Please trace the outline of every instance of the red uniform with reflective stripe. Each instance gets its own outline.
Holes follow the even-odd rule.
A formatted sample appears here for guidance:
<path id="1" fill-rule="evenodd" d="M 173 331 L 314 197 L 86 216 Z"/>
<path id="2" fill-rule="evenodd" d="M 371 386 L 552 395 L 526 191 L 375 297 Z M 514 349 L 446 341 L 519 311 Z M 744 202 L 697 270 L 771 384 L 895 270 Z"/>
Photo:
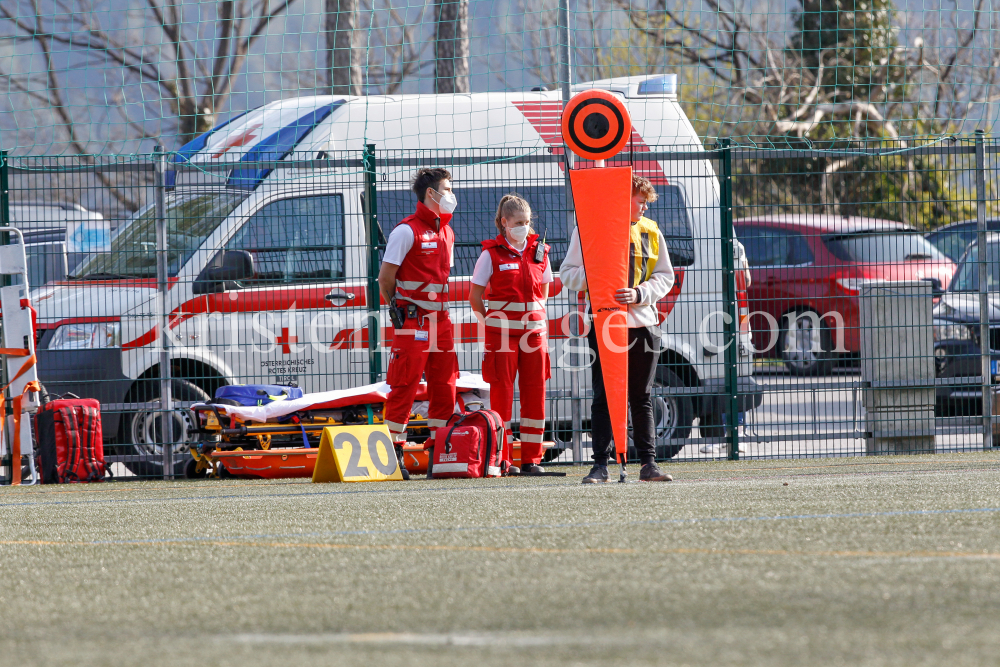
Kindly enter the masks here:
<path id="1" fill-rule="evenodd" d="M 394 441 L 399 445 L 406 440 L 406 426 L 422 376 L 426 374 L 429 398 L 428 419 L 431 430 L 431 447 L 438 427 L 443 425 L 455 411 L 458 364 L 454 348 L 452 325 L 447 308 L 447 291 L 454 234 L 449 225 L 451 215 L 438 216 L 421 203 L 417 203 L 416 213 L 403 219 L 400 224 L 407 224 L 414 232 L 414 243 L 396 272 L 396 300 L 398 305 L 415 304 L 418 308 L 416 316 L 405 320 L 403 329 L 395 330 L 386 381 L 392 389 L 385 403 L 384 418 Z"/>
<path id="2" fill-rule="evenodd" d="M 518 253 L 502 235 L 482 243 L 483 250 L 490 254 L 493 270 L 486 293 L 487 309 L 486 326 L 523 330 L 539 328 L 546 320 L 541 279 L 548 264 L 548 245 L 541 262 L 533 261 L 539 243 L 537 234 L 527 238 L 524 253 Z"/>
<path id="3" fill-rule="evenodd" d="M 545 385 L 550 373 L 547 345 L 545 304 L 542 279 L 549 261 L 547 245 L 541 262 L 534 260 L 539 241 L 537 234 L 529 236 L 523 253 L 517 253 L 503 235 L 482 244 L 484 250 L 490 254 L 493 271 L 486 290 L 487 311 L 483 376 L 491 386 L 490 405 L 508 424 L 511 418 L 515 376 L 520 390 L 521 416 L 520 431 L 522 463 L 540 463 L 544 452 L 542 444 L 545 420 Z"/>
<path id="4" fill-rule="evenodd" d="M 405 218 L 399 223 L 410 226 L 414 236 L 414 243 L 396 273 L 396 299 L 399 304 L 410 302 L 427 311 L 439 311 L 446 308 L 451 253 L 454 242 L 454 233 L 449 224 L 452 216 L 447 214 L 440 217 L 418 201 L 416 213 Z"/>

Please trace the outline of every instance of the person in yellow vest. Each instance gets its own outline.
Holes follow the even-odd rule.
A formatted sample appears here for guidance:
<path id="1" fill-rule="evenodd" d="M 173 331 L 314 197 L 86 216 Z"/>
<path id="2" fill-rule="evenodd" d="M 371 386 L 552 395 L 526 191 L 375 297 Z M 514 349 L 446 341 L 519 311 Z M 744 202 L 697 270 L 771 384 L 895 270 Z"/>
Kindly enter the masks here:
<path id="1" fill-rule="evenodd" d="M 628 398 L 632 424 L 633 442 L 641 462 L 640 481 L 671 481 L 672 477 L 661 470 L 655 462 L 654 421 L 651 391 L 660 351 L 661 333 L 656 303 L 667 295 L 674 283 L 674 274 L 665 240 L 656 223 L 644 216 L 649 204 L 658 198 L 649 179 L 632 176 L 631 238 L 629 284 L 616 291 L 617 302 L 628 306 L 627 323 L 629 330 L 628 377 Z M 607 482 L 609 454 L 613 435 L 597 344 L 595 327 L 591 326 L 587 337 L 593 360 L 592 442 L 594 466 L 583 480 L 585 484 Z M 587 291 L 587 282 L 578 232 L 574 230 L 560 270 L 561 281 L 566 288 L 577 291 Z"/>

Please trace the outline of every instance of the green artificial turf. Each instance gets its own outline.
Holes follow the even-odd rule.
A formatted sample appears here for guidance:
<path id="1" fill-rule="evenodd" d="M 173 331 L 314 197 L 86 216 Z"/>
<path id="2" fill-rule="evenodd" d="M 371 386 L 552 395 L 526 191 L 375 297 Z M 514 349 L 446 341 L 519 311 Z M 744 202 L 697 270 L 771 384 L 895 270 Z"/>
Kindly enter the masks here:
<path id="1" fill-rule="evenodd" d="M 995 665 L 1000 642 L 1000 455 L 989 454 L 670 465 L 674 483 L 580 486 L 583 468 L 570 468 L 570 477 L 335 485 L 291 481 L 205 480 L 0 489 L 0 664 L 13 665 L 487 665 Z"/>

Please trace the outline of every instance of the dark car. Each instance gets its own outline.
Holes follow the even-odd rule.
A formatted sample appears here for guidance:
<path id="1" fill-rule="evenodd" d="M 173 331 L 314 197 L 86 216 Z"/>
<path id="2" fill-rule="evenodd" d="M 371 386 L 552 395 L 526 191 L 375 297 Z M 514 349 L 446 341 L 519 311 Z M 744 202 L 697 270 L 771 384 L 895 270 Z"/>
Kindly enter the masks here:
<path id="1" fill-rule="evenodd" d="M 968 220 L 949 224 L 926 234 L 925 238 L 941 252 L 957 263 L 970 243 L 976 241 L 977 230 L 978 224 L 976 220 Z M 993 218 L 986 221 L 988 231 L 1000 231 L 1000 219 Z"/>
<path id="2" fill-rule="evenodd" d="M 25 249 L 27 264 L 29 284 L 33 289 L 54 281 L 65 280 L 70 267 L 69 263 L 71 258 L 66 253 L 66 232 L 63 227 L 53 229 L 41 229 L 24 232 Z M 80 258 L 74 255 L 72 261 L 74 267 Z"/>
<path id="3" fill-rule="evenodd" d="M 861 286 L 868 281 L 929 280 L 940 289 L 950 283 L 956 265 L 910 227 L 902 223 L 870 218 L 795 214 L 766 216 L 734 221 L 736 233 L 745 248 L 752 280 L 748 289 L 754 345 L 759 356 L 774 356 L 776 351 L 791 373 L 798 375 L 820 375 L 828 373 L 838 356 L 855 355 L 860 351 L 859 298 Z"/>
<path id="4" fill-rule="evenodd" d="M 933 331 L 936 374 L 938 378 L 968 378 L 975 380 L 968 385 L 951 383 L 937 388 L 937 399 L 981 399 L 981 358 L 979 312 L 979 245 L 973 240 L 961 258 L 954 277 L 948 289 L 934 309 Z M 1000 233 L 988 233 L 986 246 L 989 337 L 991 356 L 991 375 L 997 375 L 1000 358 Z"/>

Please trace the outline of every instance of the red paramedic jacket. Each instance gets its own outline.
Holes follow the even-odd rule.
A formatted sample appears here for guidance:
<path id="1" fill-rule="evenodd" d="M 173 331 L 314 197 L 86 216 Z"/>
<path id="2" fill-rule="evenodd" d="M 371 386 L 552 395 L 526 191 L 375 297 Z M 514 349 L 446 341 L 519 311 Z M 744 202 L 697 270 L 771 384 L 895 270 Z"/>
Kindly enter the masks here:
<path id="1" fill-rule="evenodd" d="M 490 253 L 493 271 L 488 284 L 486 326 L 516 330 L 530 330 L 545 329 L 546 315 L 542 281 L 548 261 L 549 246 L 545 244 L 542 262 L 536 262 L 534 258 L 539 244 L 538 234 L 528 236 L 523 254 L 515 251 L 503 235 L 482 243 L 483 250 Z"/>
<path id="2" fill-rule="evenodd" d="M 444 214 L 439 217 L 422 203 L 418 202 L 415 214 L 405 217 L 399 224 L 407 224 L 413 231 L 414 243 L 396 273 L 396 301 L 400 304 L 406 302 L 414 304 L 424 312 L 447 311 L 448 289 L 454 233 L 450 225 L 452 214 Z"/>

